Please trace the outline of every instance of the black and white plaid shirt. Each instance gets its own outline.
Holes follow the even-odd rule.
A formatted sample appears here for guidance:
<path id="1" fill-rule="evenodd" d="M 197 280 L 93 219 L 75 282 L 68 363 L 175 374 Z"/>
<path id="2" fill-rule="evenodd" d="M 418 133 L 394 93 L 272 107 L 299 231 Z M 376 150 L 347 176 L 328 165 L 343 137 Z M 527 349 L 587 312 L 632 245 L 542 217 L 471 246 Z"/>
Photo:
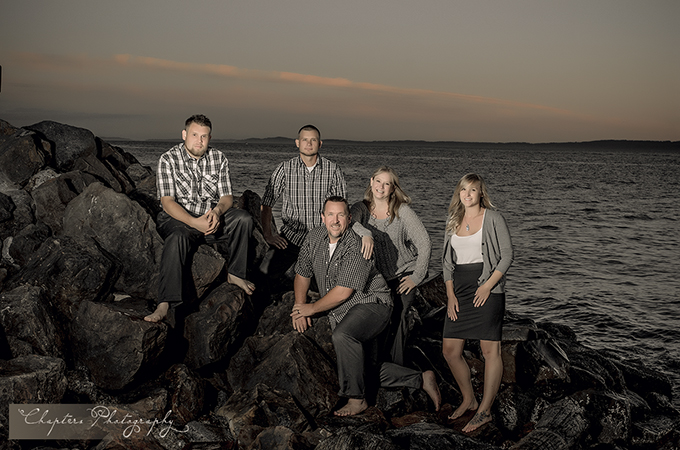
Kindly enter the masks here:
<path id="1" fill-rule="evenodd" d="M 201 216 L 218 203 L 220 197 L 232 194 L 228 165 L 228 161 L 222 152 L 210 146 L 205 154 L 197 160 L 190 156 L 186 150 L 184 144 L 178 144 L 162 155 L 159 160 L 157 174 L 157 190 L 159 199 L 164 196 L 170 196 L 190 213 L 196 216 Z"/>
<path id="2" fill-rule="evenodd" d="M 310 172 L 298 155 L 290 160 L 280 163 L 272 174 L 264 193 L 262 204 L 272 207 L 283 194 L 282 217 L 282 226 L 280 232 L 285 238 L 296 245 L 300 246 L 309 230 L 321 224 L 321 212 L 325 198 L 336 195 L 346 198 L 346 185 L 343 173 L 338 165 L 319 155 L 314 169 Z"/>
<path id="3" fill-rule="evenodd" d="M 327 229 L 322 225 L 311 230 L 308 234 L 301 247 L 295 269 L 296 273 L 306 278 L 315 278 L 319 289 L 319 294 L 323 297 L 332 289 L 337 286 L 355 289 L 351 296 L 341 304 L 328 312 L 332 328 L 341 321 L 352 307 L 359 304 L 374 303 L 393 305 L 390 291 L 385 280 L 375 267 L 373 260 L 364 259 L 361 252 L 361 238 L 351 229 L 347 229 L 338 241 L 336 249 L 330 258 L 329 246 L 330 242 Z"/>

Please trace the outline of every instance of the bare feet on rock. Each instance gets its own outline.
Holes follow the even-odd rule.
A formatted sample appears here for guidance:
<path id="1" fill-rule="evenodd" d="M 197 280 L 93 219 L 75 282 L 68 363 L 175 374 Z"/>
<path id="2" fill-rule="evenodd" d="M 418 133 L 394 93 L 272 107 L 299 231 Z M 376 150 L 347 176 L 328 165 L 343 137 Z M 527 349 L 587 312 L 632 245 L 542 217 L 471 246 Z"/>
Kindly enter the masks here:
<path id="1" fill-rule="evenodd" d="M 463 401 L 459 407 L 447 418 L 450 420 L 454 420 L 464 415 L 467 411 L 476 410 L 479 406 L 477 401 L 474 397 L 469 401 Z"/>
<path id="2" fill-rule="evenodd" d="M 158 304 L 156 309 L 153 313 L 149 315 L 144 317 L 144 320 L 148 322 L 157 323 L 161 321 L 166 318 L 169 308 L 169 302 L 162 302 Z"/>
<path id="3" fill-rule="evenodd" d="M 491 415 L 489 411 L 477 411 L 477 412 L 470 421 L 462 430 L 462 432 L 467 433 L 471 432 L 477 429 L 483 425 L 491 421 Z"/>
<path id="4" fill-rule="evenodd" d="M 360 414 L 368 408 L 368 405 L 365 399 L 352 399 L 350 398 L 345 406 L 334 412 L 334 415 L 339 416 L 350 416 Z"/>
<path id="5" fill-rule="evenodd" d="M 245 279 L 240 278 L 230 273 L 228 275 L 228 282 L 237 286 L 244 290 L 247 295 L 252 295 L 255 289 L 255 285 L 251 282 Z"/>
<path id="6" fill-rule="evenodd" d="M 435 406 L 435 410 L 439 412 L 441 401 L 441 395 L 437 384 L 435 375 L 433 371 L 429 370 L 422 373 L 423 380 L 422 389 L 428 394 L 432 400 Z"/>

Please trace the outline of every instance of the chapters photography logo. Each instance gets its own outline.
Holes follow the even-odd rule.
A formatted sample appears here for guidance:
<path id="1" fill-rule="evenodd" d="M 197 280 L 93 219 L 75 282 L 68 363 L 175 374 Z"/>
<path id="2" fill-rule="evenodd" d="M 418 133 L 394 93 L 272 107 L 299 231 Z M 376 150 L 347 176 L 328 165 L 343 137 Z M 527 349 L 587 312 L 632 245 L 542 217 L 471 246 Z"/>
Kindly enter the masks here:
<path id="1" fill-rule="evenodd" d="M 175 426 L 171 418 L 172 410 L 165 413 L 163 417 L 142 417 L 138 412 L 121 407 L 117 407 L 91 404 L 9 404 L 9 440 L 39 439 L 79 440 L 90 439 L 101 439 L 110 434 L 130 438 L 142 438 L 152 435 L 163 438 L 171 432 L 183 433 L 188 431 L 188 427 Z"/>

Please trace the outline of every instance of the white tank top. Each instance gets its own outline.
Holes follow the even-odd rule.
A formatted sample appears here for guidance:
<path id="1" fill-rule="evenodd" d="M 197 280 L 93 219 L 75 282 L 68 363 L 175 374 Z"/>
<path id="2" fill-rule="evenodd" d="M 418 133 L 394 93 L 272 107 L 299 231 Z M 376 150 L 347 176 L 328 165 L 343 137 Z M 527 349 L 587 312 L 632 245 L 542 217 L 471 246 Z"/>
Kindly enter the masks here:
<path id="1" fill-rule="evenodd" d="M 482 228 L 473 235 L 460 237 L 454 233 L 451 237 L 451 243 L 456 255 L 456 264 L 470 264 L 483 262 L 482 253 Z"/>

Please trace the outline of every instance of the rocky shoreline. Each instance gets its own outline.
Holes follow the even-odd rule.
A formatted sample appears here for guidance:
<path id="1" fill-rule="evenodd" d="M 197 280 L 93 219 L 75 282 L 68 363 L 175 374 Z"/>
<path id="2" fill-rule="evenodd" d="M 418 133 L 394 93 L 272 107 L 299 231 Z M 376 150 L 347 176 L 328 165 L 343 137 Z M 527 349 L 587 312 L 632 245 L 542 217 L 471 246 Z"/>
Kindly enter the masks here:
<path id="1" fill-rule="evenodd" d="M 622 360 L 606 351 L 596 351 L 581 344 L 570 328 L 507 313 L 503 331 L 504 374 L 491 423 L 466 436 L 460 432 L 470 415 L 451 422 L 446 418 L 461 399 L 440 350 L 445 293 L 440 275 L 421 286 L 415 306 L 408 315 L 412 328 L 407 357 L 416 367 L 435 370 L 445 404 L 438 413 L 423 391 L 375 389 L 373 406 L 360 416 L 339 418 L 330 414 L 339 398 L 329 323 L 323 316 L 304 335 L 291 330 L 289 315 L 294 296 L 284 288 L 261 289 L 251 297 L 226 282 L 224 258 L 213 248 L 203 245 L 195 256 L 192 269 L 197 299 L 180 307 L 167 323 L 153 324 L 142 320 L 153 308 L 158 282 L 158 268 L 163 243 L 156 231 L 154 219 L 159 210 L 153 170 L 138 163 L 132 155 L 97 138 L 88 130 L 48 121 L 19 129 L 0 119 L 0 397 L 0 450 L 27 448 L 130 449 L 232 448 L 237 449 L 424 449 L 443 448 L 488 449 L 680 449 L 680 412 L 671 405 L 672 385 L 667 376 L 634 360 Z M 161 420 L 170 412 L 175 429 L 156 428 L 143 438 L 132 439 L 115 430 L 100 440 L 9 440 L 9 404 L 108 404 L 135 416 Z M 256 221 L 254 267 L 267 250 L 259 222 L 259 196 L 247 190 L 238 200 L 238 206 L 251 212 Z M 477 343 L 467 343 L 466 352 L 476 389 L 483 381 L 483 360 Z"/>

